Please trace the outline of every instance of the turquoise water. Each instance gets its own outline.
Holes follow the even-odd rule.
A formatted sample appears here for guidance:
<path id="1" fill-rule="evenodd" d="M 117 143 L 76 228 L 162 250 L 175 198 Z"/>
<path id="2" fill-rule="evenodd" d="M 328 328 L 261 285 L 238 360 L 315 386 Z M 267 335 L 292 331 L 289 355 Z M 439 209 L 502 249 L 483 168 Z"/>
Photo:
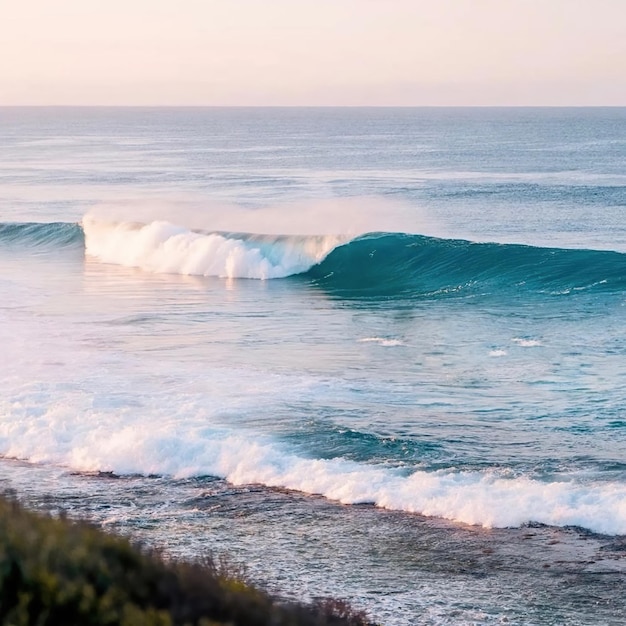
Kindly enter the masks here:
<path id="1" fill-rule="evenodd" d="M 3 359 L 0 371 L 0 478 L 35 507 L 67 510 L 188 557 L 207 549 L 227 551 L 249 566 L 255 578 L 285 594 L 346 596 L 388 624 L 619 624 L 624 612 L 626 509 L 626 226 L 626 109 L 0 109 L 0 274 Z"/>

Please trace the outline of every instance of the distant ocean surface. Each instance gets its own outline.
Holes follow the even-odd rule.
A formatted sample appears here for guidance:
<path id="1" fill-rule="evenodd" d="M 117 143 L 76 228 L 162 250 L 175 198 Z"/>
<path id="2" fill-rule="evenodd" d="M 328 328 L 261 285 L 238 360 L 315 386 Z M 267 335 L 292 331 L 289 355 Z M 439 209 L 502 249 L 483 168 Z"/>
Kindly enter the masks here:
<path id="1" fill-rule="evenodd" d="M 381 624 L 619 625 L 626 617 L 626 109 L 250 108 L 0 108 L 0 488 L 14 490 L 31 507 L 83 517 L 184 558 L 224 552 L 247 567 L 252 578 L 283 595 L 345 597 Z"/>

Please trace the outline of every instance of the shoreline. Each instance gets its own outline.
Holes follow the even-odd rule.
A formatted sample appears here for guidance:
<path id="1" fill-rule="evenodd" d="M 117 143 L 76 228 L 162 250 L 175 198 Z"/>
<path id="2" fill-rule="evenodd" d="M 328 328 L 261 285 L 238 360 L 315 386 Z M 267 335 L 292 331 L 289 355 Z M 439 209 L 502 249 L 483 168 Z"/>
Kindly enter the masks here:
<path id="1" fill-rule="evenodd" d="M 119 624 L 123 626 L 218 625 L 261 626 L 265 624 L 303 626 L 373 626 L 363 611 L 354 611 L 346 601 L 329 598 L 310 603 L 288 601 L 265 591 L 248 581 L 245 570 L 223 558 L 206 557 L 200 560 L 186 561 L 168 557 L 154 548 L 147 548 L 115 533 L 103 531 L 86 521 L 72 520 L 63 515 L 57 517 L 29 510 L 20 503 L 15 494 L 5 493 L 0 500 L 0 623 L 14 625 L 71 623 L 92 624 Z"/>
<path id="2" fill-rule="evenodd" d="M 329 595 L 347 598 L 356 609 L 364 609 L 377 622 L 391 625 L 412 624 L 418 615 L 435 622 L 453 614 L 479 620 L 483 614 L 521 624 L 545 624 L 546 607 L 561 617 L 562 623 L 592 624 L 590 612 L 607 624 L 620 624 L 618 617 L 626 607 L 620 590 L 626 585 L 626 537 L 597 535 L 581 529 L 528 525 L 522 528 L 487 529 L 363 505 L 343 505 L 315 496 L 258 487 L 235 487 L 221 480 L 169 481 L 163 478 L 99 476 L 67 473 L 59 469 L 6 461 L 0 464 L 2 484 L 13 484 L 26 506 L 58 514 L 60 510 L 156 549 L 177 560 L 187 560 L 207 553 L 228 555 L 245 565 L 253 582 L 281 597 L 311 601 Z M 589 599 L 581 610 L 581 599 Z"/>

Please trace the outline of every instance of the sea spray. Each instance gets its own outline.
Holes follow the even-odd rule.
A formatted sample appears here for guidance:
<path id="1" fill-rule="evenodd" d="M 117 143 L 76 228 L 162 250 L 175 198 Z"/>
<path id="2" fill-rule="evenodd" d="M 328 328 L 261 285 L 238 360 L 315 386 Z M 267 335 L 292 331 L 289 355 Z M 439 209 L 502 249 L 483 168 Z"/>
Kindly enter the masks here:
<path id="1" fill-rule="evenodd" d="M 343 239 L 338 236 L 267 236 L 232 233 L 204 232 L 193 231 L 184 227 L 161 221 L 155 221 L 145 224 L 127 222 L 113 223 L 99 221 L 91 217 L 85 217 L 83 221 L 86 254 L 103 262 L 138 268 L 153 272 L 189 275 L 263 279 L 280 278 L 304 272 L 320 260 Z"/>

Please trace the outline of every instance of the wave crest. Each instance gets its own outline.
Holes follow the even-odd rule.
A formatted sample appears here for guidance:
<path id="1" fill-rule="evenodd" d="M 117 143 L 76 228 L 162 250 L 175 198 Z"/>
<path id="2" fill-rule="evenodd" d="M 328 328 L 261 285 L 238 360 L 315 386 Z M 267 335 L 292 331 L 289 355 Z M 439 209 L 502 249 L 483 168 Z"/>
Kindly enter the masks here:
<path id="1" fill-rule="evenodd" d="M 112 223 L 85 217 L 82 224 L 85 235 L 85 253 L 104 262 L 139 268 L 156 273 L 171 273 L 189 275 L 263 279 L 280 278 L 304 272 L 319 261 L 343 240 L 338 236 L 281 236 L 195 231 L 163 221 L 141 224 L 126 222 Z"/>
<path id="2" fill-rule="evenodd" d="M 591 291 L 617 292 L 626 290 L 626 253 L 602 250 L 546 248 L 515 244 L 482 243 L 402 233 L 371 233 L 354 238 L 348 235 L 266 235 L 216 231 L 193 230 L 163 220 L 146 223 L 105 221 L 87 214 L 80 223 L 0 223 L 0 244 L 22 246 L 39 250 L 76 249 L 84 247 L 87 255 L 102 262 L 143 269 L 149 272 L 233 278 L 271 279 L 299 275 L 328 291 L 342 297 L 439 297 L 527 292 L 562 295 Z"/>
<path id="3" fill-rule="evenodd" d="M 530 291 L 563 294 L 591 290 L 626 290 L 626 254 L 610 251 L 575 249 L 543 248 L 516 244 L 476 243 L 464 240 L 441 239 L 419 235 L 384 233 L 372 233 L 355 239 L 344 245 L 339 246 L 308 271 L 308 275 L 320 286 L 343 295 L 383 296 L 388 295 L 421 296 L 436 296 Z"/>

